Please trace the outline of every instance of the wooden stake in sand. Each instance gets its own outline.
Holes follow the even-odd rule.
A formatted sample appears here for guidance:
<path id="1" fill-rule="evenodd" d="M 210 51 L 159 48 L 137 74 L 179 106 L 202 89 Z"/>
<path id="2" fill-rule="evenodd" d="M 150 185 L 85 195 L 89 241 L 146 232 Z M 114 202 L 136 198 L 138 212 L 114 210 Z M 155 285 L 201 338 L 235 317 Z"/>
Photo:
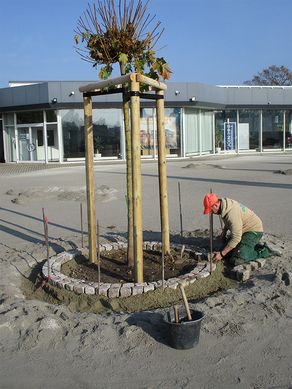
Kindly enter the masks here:
<path id="1" fill-rule="evenodd" d="M 45 215 L 45 211 L 43 207 L 42 209 L 43 218 L 44 232 L 45 242 L 47 254 L 48 273 L 48 279 L 50 279 L 50 269 L 49 252 L 49 246 L 48 229 L 48 219 Z"/>
<path id="2" fill-rule="evenodd" d="M 211 211 L 209 219 L 210 229 L 209 227 L 210 239 L 210 259 L 209 257 L 210 263 L 210 276 L 212 272 L 212 271 L 213 247 L 213 212 Z M 212 193 L 212 188 L 210 188 L 210 193 Z"/>
<path id="3" fill-rule="evenodd" d="M 83 95 L 84 103 L 84 118 L 85 150 L 86 178 L 87 202 L 88 235 L 89 255 L 89 260 L 92 264 L 96 262 L 96 227 L 95 223 L 96 217 L 95 200 L 94 177 L 94 168 L 93 150 L 94 152 L 93 143 L 93 136 L 92 107 L 92 100 L 90 96 Z"/>
<path id="4" fill-rule="evenodd" d="M 178 181 L 178 188 L 179 200 L 179 204 L 180 220 L 180 224 L 181 234 L 181 238 L 183 235 L 183 228 L 182 213 L 181 197 L 180 181 L 179 183 Z"/>
<path id="5" fill-rule="evenodd" d="M 163 248 L 162 249 L 162 286 L 164 289 L 165 279 L 165 256 Z"/>
<path id="6" fill-rule="evenodd" d="M 162 262 L 162 288 L 164 288 L 165 280 L 165 257 L 163 237 L 164 235 L 162 232 L 161 236 L 162 242 L 161 248 Z"/>
<path id="7" fill-rule="evenodd" d="M 97 218 L 97 225 L 96 223 L 97 233 L 97 253 L 98 269 L 98 291 L 100 291 L 100 239 L 99 222 Z"/>
<path id="8" fill-rule="evenodd" d="M 83 237 L 84 239 L 83 224 L 83 214 L 82 203 L 80 203 L 80 215 L 81 231 L 81 247 L 84 248 L 84 241 Z"/>

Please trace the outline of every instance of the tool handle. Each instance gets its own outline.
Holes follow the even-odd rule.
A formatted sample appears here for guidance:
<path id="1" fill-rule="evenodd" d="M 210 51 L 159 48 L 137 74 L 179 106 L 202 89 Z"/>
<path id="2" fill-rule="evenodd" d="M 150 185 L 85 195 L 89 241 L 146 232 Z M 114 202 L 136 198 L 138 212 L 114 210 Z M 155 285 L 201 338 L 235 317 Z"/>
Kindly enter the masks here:
<path id="1" fill-rule="evenodd" d="M 175 323 L 179 323 L 179 319 L 178 308 L 177 304 L 176 306 L 175 304 L 173 308 L 174 310 Z"/>
<path id="2" fill-rule="evenodd" d="M 192 319 L 189 306 L 186 295 L 184 289 L 182 285 L 179 285 L 179 287 L 181 291 L 183 299 L 184 304 L 186 309 L 187 315 L 188 320 L 191 321 Z"/>

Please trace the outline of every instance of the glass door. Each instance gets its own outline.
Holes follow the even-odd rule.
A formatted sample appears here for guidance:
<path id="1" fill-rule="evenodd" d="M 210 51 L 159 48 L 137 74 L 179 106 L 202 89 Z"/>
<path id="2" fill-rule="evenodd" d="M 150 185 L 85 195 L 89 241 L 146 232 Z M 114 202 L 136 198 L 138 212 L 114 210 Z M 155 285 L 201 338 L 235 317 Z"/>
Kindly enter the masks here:
<path id="1" fill-rule="evenodd" d="M 43 129 L 42 125 L 37 127 L 31 127 L 31 148 L 33 149 L 31 153 L 32 159 L 34 161 L 45 161 L 45 157 L 44 136 Z"/>
<path id="2" fill-rule="evenodd" d="M 43 126 L 33 127 L 17 127 L 18 143 L 19 162 L 32 161 L 44 161 L 45 159 L 44 145 L 43 132 Z"/>
<path id="3" fill-rule="evenodd" d="M 19 128 L 17 129 L 18 133 L 18 147 L 19 157 L 19 161 L 30 161 L 31 159 L 31 151 L 32 147 L 30 144 L 30 139 L 29 128 Z"/>

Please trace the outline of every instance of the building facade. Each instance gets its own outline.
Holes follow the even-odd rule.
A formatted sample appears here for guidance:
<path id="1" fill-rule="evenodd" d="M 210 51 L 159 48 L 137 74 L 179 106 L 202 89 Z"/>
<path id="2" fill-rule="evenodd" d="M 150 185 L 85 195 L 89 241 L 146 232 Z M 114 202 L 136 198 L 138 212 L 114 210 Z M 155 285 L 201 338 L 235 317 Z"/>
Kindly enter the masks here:
<path id="1" fill-rule="evenodd" d="M 220 150 L 221 153 L 239 153 L 292 152 L 292 87 L 224 86 L 213 86 L 196 83 L 170 83 L 165 95 L 165 129 L 167 158 L 174 158 L 214 154 Z M 0 162 L 72 162 L 84 159 L 85 153 L 83 99 L 78 87 L 92 82 L 51 81 L 30 83 L 11 83 L 11 87 L 0 89 Z M 94 149 L 96 160 L 109 159 L 125 159 L 125 145 L 120 95 L 105 95 L 93 98 Z M 154 102 L 141 100 L 141 120 L 140 124 L 141 154 L 142 158 L 157 158 L 157 140 Z"/>

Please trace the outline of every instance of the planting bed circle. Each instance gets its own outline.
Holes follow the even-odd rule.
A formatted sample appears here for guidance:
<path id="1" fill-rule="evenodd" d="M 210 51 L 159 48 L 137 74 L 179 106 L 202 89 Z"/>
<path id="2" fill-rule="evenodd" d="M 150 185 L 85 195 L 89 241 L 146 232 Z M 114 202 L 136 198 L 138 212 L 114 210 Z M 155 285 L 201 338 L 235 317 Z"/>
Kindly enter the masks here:
<path id="1" fill-rule="evenodd" d="M 188 272 L 169 279 L 139 283 L 129 282 L 92 282 L 81 279 L 70 277 L 62 272 L 62 266 L 72 260 L 79 256 L 86 256 L 88 250 L 82 249 L 70 250 L 58 254 L 50 258 L 43 266 L 42 273 L 51 285 L 71 291 L 77 294 L 95 295 L 99 295 L 111 298 L 127 297 L 136 295 L 140 295 L 159 288 L 177 289 L 179 285 L 187 286 L 193 283 L 198 279 L 208 277 L 210 273 L 215 271 L 216 266 L 213 262 L 211 270 L 210 263 L 207 259 L 207 252 L 203 248 L 201 252 L 193 251 L 191 246 L 176 244 L 172 244 L 171 249 L 180 252 L 192 252 L 193 266 Z M 99 246 L 100 252 L 108 252 L 127 249 L 127 243 L 123 242 L 115 242 L 117 243 L 103 244 Z M 161 251 L 161 243 L 157 242 L 144 242 L 143 249 L 146 250 Z"/>

